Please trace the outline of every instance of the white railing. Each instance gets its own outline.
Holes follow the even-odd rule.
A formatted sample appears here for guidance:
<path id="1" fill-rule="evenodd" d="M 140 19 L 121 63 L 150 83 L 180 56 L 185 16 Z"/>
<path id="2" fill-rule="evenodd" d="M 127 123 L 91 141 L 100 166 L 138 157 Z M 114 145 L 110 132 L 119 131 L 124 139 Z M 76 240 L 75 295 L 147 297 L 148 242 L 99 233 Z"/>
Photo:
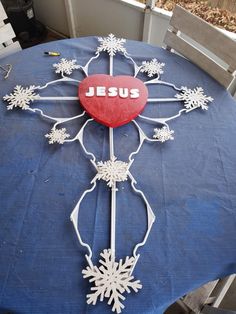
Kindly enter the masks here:
<path id="1" fill-rule="evenodd" d="M 97 1 L 91 0 L 64 0 L 67 10 L 68 23 L 71 37 L 77 37 L 95 35 L 102 35 L 106 36 L 109 33 L 113 33 L 119 36 L 136 40 L 142 40 L 152 44 L 161 46 L 163 42 L 164 37 L 167 30 L 172 13 L 163 9 L 155 7 L 155 0 L 148 0 L 146 5 L 134 0 L 101 0 Z M 227 35 L 236 41 L 236 34 L 222 30 Z"/>
<path id="2" fill-rule="evenodd" d="M 145 41 L 151 44 L 161 46 L 166 32 L 167 31 L 172 13 L 160 8 L 155 7 L 155 0 L 148 0 L 146 5 L 134 0 L 64 0 L 60 0 L 61 7 L 59 16 L 65 16 L 65 7 L 68 27 L 67 34 L 71 37 L 78 37 L 95 35 L 102 36 L 106 36 L 110 33 L 114 33 L 116 36 L 131 39 Z M 42 20 L 47 26 L 49 22 L 51 28 L 53 28 L 53 19 L 47 22 L 47 17 L 53 15 L 55 8 L 54 4 L 55 0 L 48 0 L 46 5 L 42 4 L 40 0 L 35 0 L 36 2 L 40 2 L 40 12 L 43 14 L 45 6 L 47 16 L 42 17 Z M 222 30 L 221 31 L 223 32 L 236 41 L 236 34 Z M 57 30 L 58 24 L 58 18 L 54 28 Z M 65 24 L 65 20 L 60 22 Z M 63 1 L 64 1 L 64 10 L 63 7 Z"/>

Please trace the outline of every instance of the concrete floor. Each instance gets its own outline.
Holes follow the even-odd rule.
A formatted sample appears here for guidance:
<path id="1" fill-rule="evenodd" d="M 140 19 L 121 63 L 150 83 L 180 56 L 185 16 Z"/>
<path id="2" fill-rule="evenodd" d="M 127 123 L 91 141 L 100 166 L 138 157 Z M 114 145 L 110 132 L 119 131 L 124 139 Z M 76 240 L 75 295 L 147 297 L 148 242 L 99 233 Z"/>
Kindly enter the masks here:
<path id="1" fill-rule="evenodd" d="M 48 29 L 48 32 L 46 38 L 40 43 L 45 43 L 57 40 L 65 39 L 66 37 L 59 35 L 61 34 L 56 33 L 51 30 Z"/>

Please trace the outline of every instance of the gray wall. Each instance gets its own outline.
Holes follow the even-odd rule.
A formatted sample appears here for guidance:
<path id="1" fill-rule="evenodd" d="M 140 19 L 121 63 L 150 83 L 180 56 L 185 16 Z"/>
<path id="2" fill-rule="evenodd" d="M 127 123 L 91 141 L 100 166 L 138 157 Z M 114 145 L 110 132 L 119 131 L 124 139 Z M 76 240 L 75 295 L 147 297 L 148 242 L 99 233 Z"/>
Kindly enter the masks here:
<path id="1" fill-rule="evenodd" d="M 34 0 L 34 6 L 36 18 L 42 23 L 58 32 L 63 34 L 67 36 L 69 36 L 69 29 L 67 21 L 65 6 L 65 4 L 64 0 Z"/>
<path id="2" fill-rule="evenodd" d="M 135 4 L 135 6 L 131 6 L 122 1 L 116 0 L 73 0 L 73 6 L 75 10 L 76 22 L 76 31 L 79 36 L 99 35 L 104 36 L 113 33 L 118 36 L 136 40 L 142 40 L 142 36 L 144 19 L 144 6 L 135 1 L 129 1 Z"/>

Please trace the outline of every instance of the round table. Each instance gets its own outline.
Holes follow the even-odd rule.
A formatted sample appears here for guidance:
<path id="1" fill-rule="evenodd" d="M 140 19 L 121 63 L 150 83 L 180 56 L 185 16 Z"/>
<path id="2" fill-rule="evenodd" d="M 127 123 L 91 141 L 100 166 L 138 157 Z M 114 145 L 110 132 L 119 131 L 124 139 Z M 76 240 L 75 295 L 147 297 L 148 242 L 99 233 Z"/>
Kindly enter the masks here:
<path id="1" fill-rule="evenodd" d="M 128 40 L 125 44 L 127 51 L 137 64 L 154 59 L 165 64 L 161 80 L 193 89 L 198 86 L 203 88 L 205 94 L 214 98 L 208 110 L 194 110 L 169 123 L 174 132 L 174 140 L 154 143 L 145 142 L 140 151 L 135 157 L 130 170 L 157 217 L 146 244 L 139 251 L 140 257 L 133 275 L 141 281 L 143 288 L 137 293 L 126 294 L 124 313 L 160 314 L 179 297 L 211 280 L 236 272 L 236 154 L 235 139 L 236 103 L 227 91 L 198 67 L 185 59 L 163 49 L 140 42 Z M 1 312 L 25 313 L 111 313 L 111 308 L 104 302 L 98 302 L 95 306 L 86 304 L 86 296 L 89 292 L 90 285 L 80 272 L 87 266 L 84 256 L 87 252 L 80 246 L 69 218 L 72 210 L 84 191 L 90 187 L 95 171 L 80 145 L 73 143 L 49 145 L 45 135 L 49 133 L 53 124 L 30 112 L 19 110 L 6 110 L 7 103 L 2 100 L 3 96 L 12 92 L 15 86 L 43 85 L 58 78 L 52 63 L 58 63 L 61 58 L 74 59 L 83 66 L 93 56 L 98 44 L 96 36 L 52 42 L 31 48 L 0 60 L 2 64 L 12 64 L 13 68 L 8 79 L 0 78 L 1 123 L 0 142 L 1 151 L 0 174 L 1 178 L 0 197 L 1 202 L 0 211 L 0 308 Z M 145 207 L 141 199 L 133 193 L 128 180 L 118 184 L 117 203 L 116 252 L 118 259 L 131 255 L 134 245 L 142 240 L 147 226 Z M 95 263 L 98 262 L 100 251 L 109 247 L 110 235 L 110 195 L 106 183 L 101 180 L 84 202 L 80 212 L 79 225 L 84 239 L 92 248 Z M 94 121 L 85 130 L 84 139 L 87 149 L 96 155 L 97 161 L 109 159 L 108 128 Z M 114 129 L 115 152 L 120 160 L 126 161 L 131 152 L 136 150 L 139 143 L 137 129 L 132 122 Z M 78 101 L 58 101 L 37 102 L 37 106 L 48 114 L 58 117 L 66 117 L 80 114 L 82 110 Z M 149 103 L 142 114 L 151 117 L 160 117 L 173 115 L 182 107 L 177 103 Z M 41 92 L 45 96 L 77 96 L 78 83 L 62 84 L 54 84 Z M 133 75 L 133 66 L 121 53 L 114 58 L 114 75 Z M 88 74 L 108 74 L 107 56 L 103 52 L 100 58 L 91 64 Z M 150 97 L 175 97 L 176 91 L 166 86 L 154 85 L 148 87 Z M 73 136 L 88 118 L 88 115 L 79 120 L 72 121 L 65 126 Z M 154 124 L 136 119 L 148 136 L 152 137 Z M 61 57 L 51 57 L 44 55 L 44 51 L 60 51 Z M 78 69 L 70 76 L 79 80 L 85 77 Z M 137 76 L 144 81 L 144 72 Z"/>

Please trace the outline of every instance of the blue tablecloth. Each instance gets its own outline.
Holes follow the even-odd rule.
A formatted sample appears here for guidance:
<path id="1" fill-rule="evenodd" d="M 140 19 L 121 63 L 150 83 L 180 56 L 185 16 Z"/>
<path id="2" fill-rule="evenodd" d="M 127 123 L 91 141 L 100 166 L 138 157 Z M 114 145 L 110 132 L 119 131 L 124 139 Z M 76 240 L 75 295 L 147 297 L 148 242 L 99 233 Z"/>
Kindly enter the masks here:
<path id="1" fill-rule="evenodd" d="M 159 48 L 135 41 L 126 41 L 126 49 L 137 63 L 154 58 L 165 64 L 162 80 L 191 88 L 202 86 L 206 95 L 214 97 L 208 111 L 195 110 L 171 122 L 170 126 L 175 132 L 175 140 L 164 143 L 145 143 L 130 170 L 149 201 L 157 218 L 146 245 L 138 251 L 141 255 L 133 275 L 143 283 L 141 292 L 127 295 L 124 313 L 160 314 L 179 297 L 209 281 L 236 272 L 236 145 L 236 103 L 226 90 L 196 66 L 176 55 Z M 71 212 L 84 190 L 88 188 L 95 173 L 94 169 L 78 143 L 67 143 L 63 145 L 49 145 L 44 135 L 50 131 L 52 124 L 35 114 L 20 110 L 7 111 L 3 96 L 12 92 L 15 86 L 41 85 L 58 77 L 51 65 L 61 58 L 44 57 L 44 51 L 61 51 L 61 57 L 76 59 L 82 66 L 93 56 L 98 44 L 96 37 L 51 42 L 31 48 L 1 60 L 1 64 L 12 63 L 13 69 L 8 80 L 0 79 L 0 145 L 1 149 L 0 176 L 0 313 L 8 311 L 15 313 L 81 313 L 111 313 L 110 307 L 103 301 L 94 306 L 86 304 L 86 296 L 90 287 L 88 281 L 82 278 L 81 270 L 86 266 L 85 251 L 78 243 L 74 230 L 69 218 Z M 119 186 L 117 205 L 117 259 L 132 255 L 133 246 L 142 240 L 146 226 L 145 208 L 141 199 L 133 193 L 128 182 L 121 182 Z M 83 202 L 79 223 L 83 237 L 92 246 L 95 264 L 102 250 L 109 247 L 110 213 L 110 194 L 105 181 L 100 181 L 95 191 Z M 84 133 L 87 148 L 95 154 L 98 160 L 109 160 L 108 131 L 106 127 L 93 122 Z M 130 123 L 115 130 L 115 153 L 119 159 L 127 161 L 128 155 L 138 147 L 138 135 L 134 125 Z M 38 107 L 43 108 L 46 113 L 59 117 L 67 117 L 83 112 L 77 101 L 66 102 L 38 102 Z M 145 115 L 154 117 L 167 116 L 175 113 L 181 108 L 181 104 L 148 104 L 145 109 Z M 76 83 L 54 85 L 42 92 L 45 95 L 53 96 L 60 95 L 74 96 L 78 93 Z M 133 75 L 133 64 L 120 55 L 114 59 L 115 75 Z M 171 97 L 177 93 L 172 89 L 157 85 L 149 87 L 150 97 Z M 89 73 L 108 73 L 107 57 L 105 53 L 98 61 L 92 63 Z M 71 134 L 76 134 L 85 119 L 66 125 Z M 154 124 L 139 122 L 148 134 L 152 137 Z M 75 71 L 71 77 L 84 78 L 80 71 Z"/>

